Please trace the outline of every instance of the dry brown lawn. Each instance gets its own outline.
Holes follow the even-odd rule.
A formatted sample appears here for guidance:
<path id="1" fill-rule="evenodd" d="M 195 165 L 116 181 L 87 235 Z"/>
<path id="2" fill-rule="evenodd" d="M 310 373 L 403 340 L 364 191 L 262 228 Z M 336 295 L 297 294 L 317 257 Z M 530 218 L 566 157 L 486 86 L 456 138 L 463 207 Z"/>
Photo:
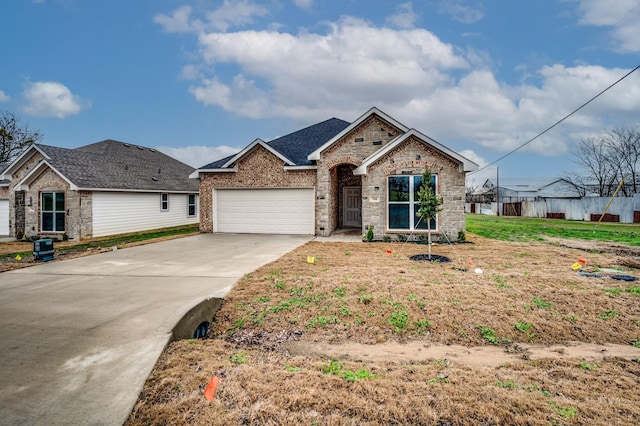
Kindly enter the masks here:
<path id="1" fill-rule="evenodd" d="M 624 257 L 540 243 L 509 243 L 470 236 L 471 244 L 433 245 L 433 253 L 451 258 L 451 263 L 414 262 L 408 256 L 426 252 L 426 245 L 390 243 L 331 243 L 311 242 L 244 277 L 227 296 L 206 339 L 173 342 L 167 347 L 148 379 L 127 424 L 263 425 L 496 424 L 535 425 L 564 424 L 640 424 L 640 281 L 628 282 L 611 279 L 612 272 L 602 272 L 603 277 L 581 276 L 570 267 L 581 257 L 588 263 L 582 272 L 596 272 L 596 268 L 623 268 L 625 274 L 640 278 L 640 271 L 622 266 L 629 264 Z M 222 378 L 212 403 L 205 398 L 202 391 L 214 375 Z M 308 256 L 315 257 L 315 263 L 307 263 Z"/>

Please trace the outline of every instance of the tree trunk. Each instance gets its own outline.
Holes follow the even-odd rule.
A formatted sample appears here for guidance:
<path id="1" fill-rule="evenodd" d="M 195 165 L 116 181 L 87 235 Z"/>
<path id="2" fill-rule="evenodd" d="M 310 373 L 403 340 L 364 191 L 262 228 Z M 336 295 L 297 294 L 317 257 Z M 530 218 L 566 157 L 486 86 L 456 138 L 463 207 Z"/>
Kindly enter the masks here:
<path id="1" fill-rule="evenodd" d="M 427 221 L 428 237 L 428 256 L 429 262 L 431 259 L 431 242 L 430 223 L 430 219 L 429 217 Z"/>

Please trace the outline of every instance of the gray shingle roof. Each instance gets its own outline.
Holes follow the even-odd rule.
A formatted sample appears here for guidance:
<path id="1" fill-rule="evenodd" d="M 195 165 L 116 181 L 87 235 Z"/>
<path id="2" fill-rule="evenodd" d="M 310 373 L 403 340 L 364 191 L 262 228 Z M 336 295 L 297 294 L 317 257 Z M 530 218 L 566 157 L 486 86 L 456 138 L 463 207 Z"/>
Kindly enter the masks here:
<path id="1" fill-rule="evenodd" d="M 290 160 L 296 165 L 309 165 L 313 164 L 307 158 L 307 156 L 328 141 L 347 127 L 351 123 L 335 118 L 330 119 L 267 142 L 269 146 Z M 220 168 L 235 155 L 232 155 L 201 167 L 201 169 L 213 169 Z"/>
<path id="2" fill-rule="evenodd" d="M 80 188 L 164 191 L 198 191 L 198 182 L 187 177 L 195 169 L 154 149 L 112 140 L 106 140 L 92 144 L 73 149 L 62 148 L 38 144 L 39 148 L 50 157 L 49 163 L 69 180 Z"/>

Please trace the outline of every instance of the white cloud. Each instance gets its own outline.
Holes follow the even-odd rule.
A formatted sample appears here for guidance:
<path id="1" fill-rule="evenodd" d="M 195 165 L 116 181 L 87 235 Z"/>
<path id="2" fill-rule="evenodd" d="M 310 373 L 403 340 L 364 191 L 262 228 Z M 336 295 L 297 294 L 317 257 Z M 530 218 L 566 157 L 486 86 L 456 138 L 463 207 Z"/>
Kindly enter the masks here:
<path id="1" fill-rule="evenodd" d="M 6 94 L 5 93 L 4 91 L 0 90 L 0 102 L 6 102 L 10 100 L 10 96 Z"/>
<path id="2" fill-rule="evenodd" d="M 430 32 L 422 29 L 396 31 L 386 28 L 376 28 L 364 21 L 353 18 L 345 18 L 330 26 L 327 35 L 304 32 L 294 35 L 272 31 L 247 31 L 231 33 L 210 33 L 199 36 L 203 59 L 209 64 L 237 64 L 242 71 L 225 82 L 221 76 L 206 79 L 190 90 L 198 100 L 209 105 L 217 105 L 227 110 L 251 117 L 284 116 L 306 118 L 322 110 L 332 116 L 341 112 L 368 109 L 372 104 L 389 103 L 401 103 L 419 93 L 425 94 L 448 81 L 450 77 L 445 71 L 467 68 L 467 62 L 455 52 L 452 46 L 442 42 Z"/>
<path id="3" fill-rule="evenodd" d="M 222 145 L 214 147 L 206 146 L 166 147 L 168 146 L 162 146 L 156 147 L 157 150 L 195 168 L 198 168 L 204 166 L 204 160 L 208 163 L 221 159 L 239 152 L 238 148 L 231 147 Z"/>
<path id="4" fill-rule="evenodd" d="M 50 82 L 38 82 L 30 83 L 23 93 L 26 103 L 23 109 L 26 113 L 34 116 L 63 118 L 69 115 L 77 114 L 83 109 L 88 108 L 89 104 L 76 95 L 73 95 L 67 87 L 61 83 L 48 81 Z"/>
<path id="5" fill-rule="evenodd" d="M 311 8 L 313 4 L 313 0 L 293 0 L 293 2 L 298 8 L 305 9 L 309 9 Z"/>
<path id="6" fill-rule="evenodd" d="M 252 23 L 254 18 L 268 15 L 268 10 L 263 6 L 249 2 L 248 0 L 240 0 L 236 1 L 224 0 L 223 4 L 215 10 L 202 12 L 205 19 L 193 18 L 194 11 L 191 6 L 183 6 L 174 10 L 170 15 L 162 14 L 158 14 L 154 16 L 153 21 L 163 27 L 164 31 L 171 33 L 180 33 L 208 31 L 212 30 L 225 32 L 232 27 L 241 27 Z"/>
<path id="7" fill-rule="evenodd" d="M 469 24 L 482 20 L 484 17 L 484 13 L 482 9 L 482 5 L 476 1 L 464 0 L 441 0 L 439 7 L 441 13 L 449 14 L 454 20 L 464 23 Z M 472 3 L 468 5 L 464 3 Z"/>
<path id="8" fill-rule="evenodd" d="M 635 0 L 617 0 L 614 5 L 600 0 L 580 0 L 579 11 L 581 15 L 580 20 L 581 24 L 586 25 L 607 27 L 611 28 L 612 47 L 615 51 L 622 52 L 640 52 L 640 24 L 640 4 Z"/>
<path id="9" fill-rule="evenodd" d="M 411 2 L 399 4 L 396 14 L 393 15 L 386 18 L 386 22 L 390 25 L 398 28 L 402 28 L 406 29 L 413 28 L 418 16 L 413 10 Z"/>
<path id="10" fill-rule="evenodd" d="M 163 27 L 164 31 L 171 33 L 175 33 L 190 32 L 196 30 L 196 26 L 191 20 L 192 7 L 188 6 L 183 6 L 173 11 L 171 15 L 160 14 L 154 15 L 153 21 Z"/>
<path id="11" fill-rule="evenodd" d="M 395 29 L 375 26 L 368 21 L 344 16 L 337 22 L 327 24 L 326 31 L 313 32 L 306 30 L 293 34 L 274 30 L 200 33 L 198 38 L 201 62 L 185 67 L 183 74 L 193 80 L 189 90 L 199 102 L 242 116 L 254 118 L 283 117 L 307 124 L 334 117 L 352 120 L 374 105 L 407 124 L 446 144 L 476 143 L 478 148 L 506 152 L 516 148 L 567 114 L 629 71 L 592 65 L 568 66 L 557 64 L 527 71 L 530 75 L 526 83 L 509 85 L 499 81 L 490 69 L 494 62 L 485 53 L 457 47 L 443 42 L 429 31 L 422 29 Z M 640 73 L 637 73 L 553 130 L 526 146 L 523 150 L 553 156 L 569 152 L 572 143 L 612 125 L 640 126 Z"/>
<path id="12" fill-rule="evenodd" d="M 459 154 L 477 164 L 481 168 L 487 166 L 489 163 L 481 156 L 474 151 L 469 149 L 466 149 L 459 151 Z"/>

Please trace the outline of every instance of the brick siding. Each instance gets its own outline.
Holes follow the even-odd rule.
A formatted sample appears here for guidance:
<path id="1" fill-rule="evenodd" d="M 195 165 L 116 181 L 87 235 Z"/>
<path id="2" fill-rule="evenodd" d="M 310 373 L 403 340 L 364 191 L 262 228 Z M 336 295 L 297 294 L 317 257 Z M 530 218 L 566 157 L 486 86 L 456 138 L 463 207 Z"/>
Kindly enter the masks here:
<path id="1" fill-rule="evenodd" d="M 316 235 L 328 236 L 342 224 L 342 186 L 362 186 L 362 215 L 363 232 L 369 225 L 373 225 L 376 239 L 382 239 L 384 235 L 393 233 L 386 230 L 386 188 L 387 176 L 404 172 L 420 176 L 427 165 L 438 178 L 438 193 L 443 199 L 443 210 L 438 217 L 438 233 L 445 233 L 453 241 L 457 238 L 458 232 L 465 229 L 464 203 L 465 187 L 465 175 L 458 163 L 417 138 L 412 138 L 393 150 L 369 167 L 369 175 L 347 176 L 354 168 L 361 165 L 363 160 L 379 150 L 400 134 L 400 130 L 374 115 L 321 153 L 316 170 L 284 171 L 284 162 L 259 145 L 238 163 L 236 172 L 200 173 L 200 232 L 213 232 L 213 207 L 212 199 L 213 189 L 226 188 L 277 188 L 316 187 Z"/>
<path id="2" fill-rule="evenodd" d="M 257 146 L 237 164 L 238 172 L 202 173 L 200 177 L 200 232 L 213 232 L 213 213 L 214 209 L 212 197 L 213 189 L 228 188 L 309 188 L 316 186 L 316 170 L 285 171 L 283 161 L 261 146 Z"/>

